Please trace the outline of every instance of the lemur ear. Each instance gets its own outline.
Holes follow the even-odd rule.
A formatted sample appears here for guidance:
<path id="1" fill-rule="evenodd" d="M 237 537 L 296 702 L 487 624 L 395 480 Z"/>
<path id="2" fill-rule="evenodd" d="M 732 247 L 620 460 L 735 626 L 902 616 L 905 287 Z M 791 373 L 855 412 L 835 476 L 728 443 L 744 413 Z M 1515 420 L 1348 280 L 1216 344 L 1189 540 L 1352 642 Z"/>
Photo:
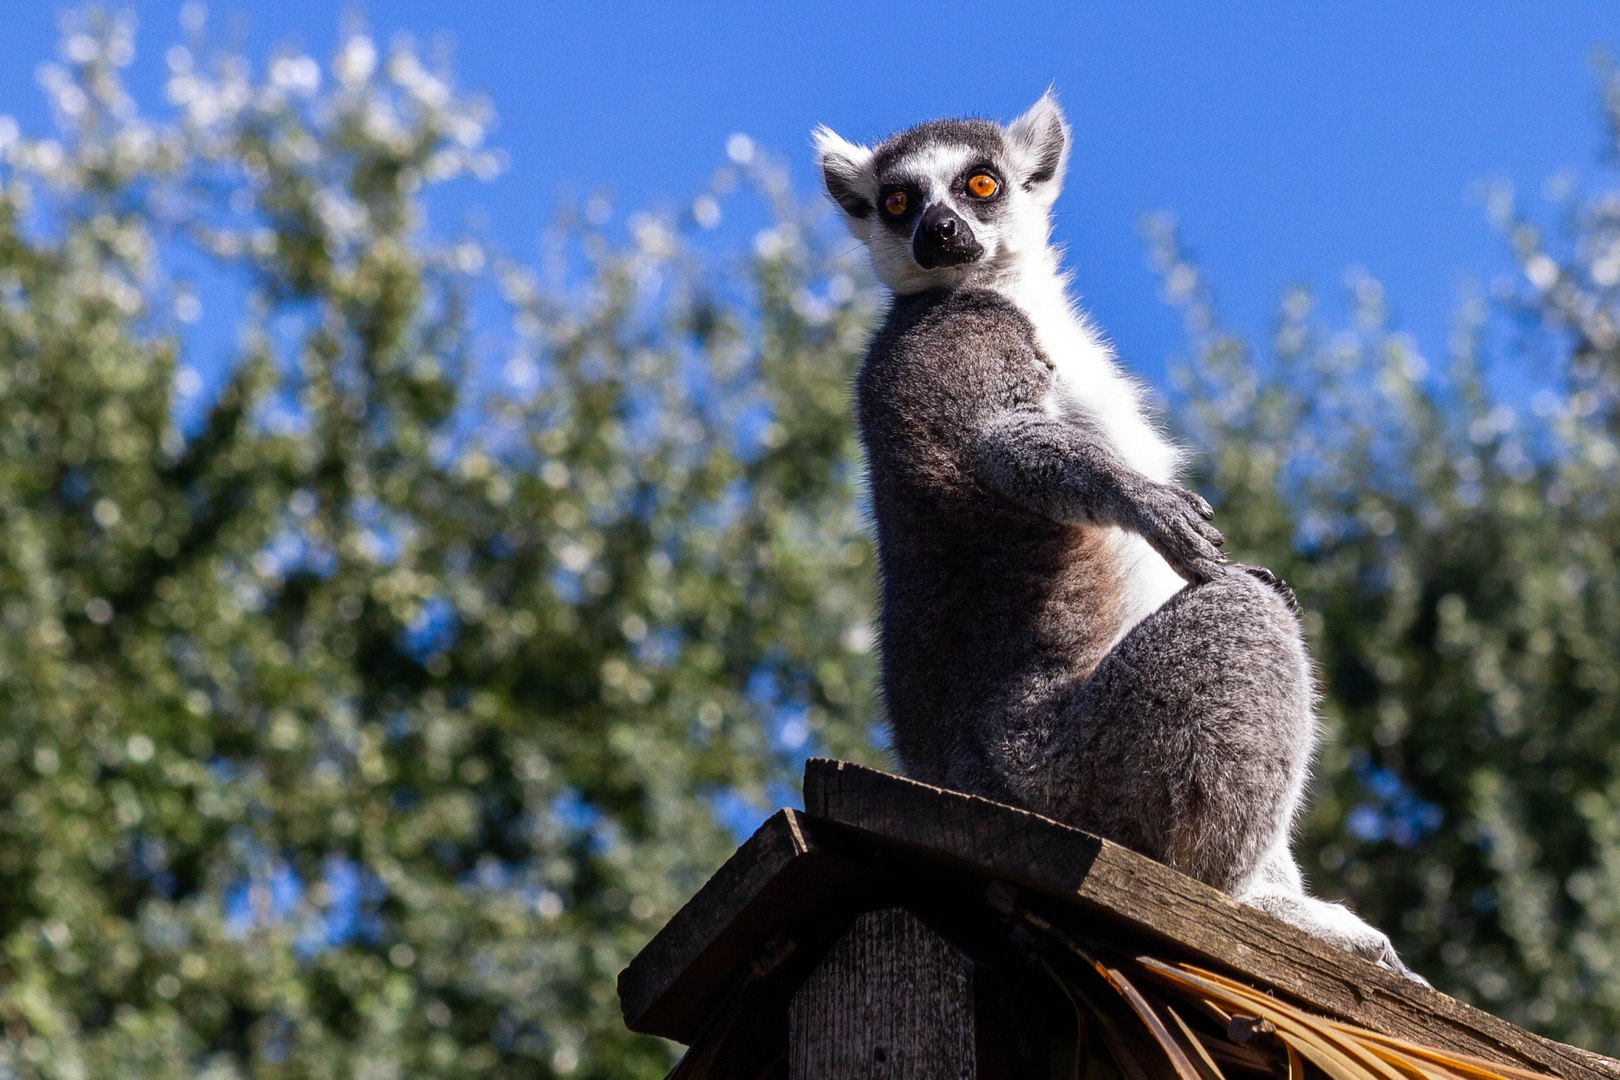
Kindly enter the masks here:
<path id="1" fill-rule="evenodd" d="M 1057 196 L 1065 172 L 1070 141 L 1070 128 L 1053 92 L 1050 88 L 1027 112 L 1006 127 L 1006 143 L 1021 167 L 1023 187 L 1049 202 Z"/>
<path id="2" fill-rule="evenodd" d="M 873 152 L 870 148 L 850 143 L 822 124 L 811 133 L 818 163 L 827 192 L 851 219 L 863 220 L 873 213 L 876 183 L 871 168 Z"/>

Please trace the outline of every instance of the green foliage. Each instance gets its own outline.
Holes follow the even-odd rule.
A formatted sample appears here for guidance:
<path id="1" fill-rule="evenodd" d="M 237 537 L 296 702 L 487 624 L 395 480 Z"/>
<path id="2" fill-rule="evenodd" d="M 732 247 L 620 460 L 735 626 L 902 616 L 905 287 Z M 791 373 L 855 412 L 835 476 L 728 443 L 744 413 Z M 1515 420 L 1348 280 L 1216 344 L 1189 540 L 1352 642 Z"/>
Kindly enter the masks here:
<path id="1" fill-rule="evenodd" d="M 1388 329 L 1378 282 L 1355 272 L 1347 278 L 1354 322 L 1336 331 L 1322 325 L 1303 289 L 1286 296 L 1268 356 L 1220 328 L 1204 280 L 1179 249 L 1171 221 L 1150 221 L 1149 235 L 1171 299 L 1184 310 L 1195 350 L 1183 393 L 1234 555 L 1274 567 L 1298 588 L 1326 696 L 1316 799 L 1300 852 L 1308 875 L 1391 933 L 1406 959 L 1443 989 L 1546 1034 L 1611 1054 L 1620 1053 L 1620 568 L 1620 507 L 1617 503 L 1620 364 L 1620 223 L 1614 194 L 1562 195 L 1567 244 L 1554 250 L 1503 190 L 1489 201 L 1524 270 L 1524 288 L 1462 305 L 1447 371 L 1432 373 L 1410 338 Z M 1606 85 L 1610 120 L 1620 123 L 1620 79 Z"/>
<path id="2" fill-rule="evenodd" d="M 314 61 L 285 54 L 257 79 L 241 58 L 170 49 L 172 124 L 142 120 L 119 83 L 133 50 L 129 26 L 95 15 L 68 29 L 63 65 L 45 76 L 65 130 L 62 141 L 8 141 L 0 191 L 0 642 L 0 1074 L 23 1076 L 661 1076 L 669 1048 L 622 1031 L 615 973 L 733 847 L 709 803 L 721 793 L 762 805 L 791 762 L 775 736 L 786 714 L 831 752 L 860 757 L 868 743 L 870 554 L 859 524 L 845 390 L 869 314 L 845 267 L 780 195 L 770 244 L 721 291 L 692 258 L 674 222 L 642 217 L 625 249 L 580 223 L 559 225 L 556 241 L 589 286 L 543 288 L 534 274 L 470 241 L 440 242 L 423 219 L 422 189 L 496 164 L 481 144 L 485 115 L 403 48 L 383 62 L 363 35 L 346 41 L 322 90 Z M 176 358 L 199 300 L 167 267 L 200 263 L 211 280 L 246 282 L 239 355 L 212 399 Z M 506 306 L 510 332 L 470 316 Z M 762 161 L 754 178 L 776 191 L 780 178 Z"/>

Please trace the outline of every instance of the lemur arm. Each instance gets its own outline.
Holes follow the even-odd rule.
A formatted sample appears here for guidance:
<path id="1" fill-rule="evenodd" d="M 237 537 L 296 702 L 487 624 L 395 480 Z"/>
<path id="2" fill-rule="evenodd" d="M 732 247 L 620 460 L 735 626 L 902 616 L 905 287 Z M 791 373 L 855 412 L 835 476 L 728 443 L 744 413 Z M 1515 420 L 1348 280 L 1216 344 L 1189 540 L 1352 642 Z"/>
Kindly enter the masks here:
<path id="1" fill-rule="evenodd" d="M 1224 557 L 1218 549 L 1225 537 L 1208 522 L 1214 511 L 1202 497 L 1177 485 L 1157 483 L 1128 466 L 1096 428 L 1071 416 L 1054 417 L 1029 409 L 1011 409 L 990 415 L 978 428 L 970 452 L 972 470 L 980 484 L 1028 511 L 1061 523 L 1118 526 L 1142 535 L 1182 577 L 1196 583 L 1215 577 Z"/>

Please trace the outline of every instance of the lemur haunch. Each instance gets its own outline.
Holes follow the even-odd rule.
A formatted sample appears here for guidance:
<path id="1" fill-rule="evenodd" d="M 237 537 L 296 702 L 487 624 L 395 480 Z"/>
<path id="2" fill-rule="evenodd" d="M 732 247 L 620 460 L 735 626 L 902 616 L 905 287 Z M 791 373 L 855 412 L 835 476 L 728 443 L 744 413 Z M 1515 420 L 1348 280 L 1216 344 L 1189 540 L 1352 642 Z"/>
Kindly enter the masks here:
<path id="1" fill-rule="evenodd" d="M 1315 741 L 1312 671 L 1288 591 L 1263 570 L 1225 565 L 1207 502 L 1173 482 L 1179 453 L 1148 421 L 1137 384 L 1119 370 L 1110 349 L 1072 303 L 1049 236 L 1049 212 L 1063 179 L 1071 137 L 1063 113 L 1049 94 L 1007 128 L 981 119 L 928 122 L 867 149 L 820 128 L 814 138 L 824 183 L 895 298 L 856 381 L 858 421 L 868 456 L 882 583 L 880 643 L 883 694 L 901 767 L 916 779 L 1019 804 L 1127 845 L 1349 950 L 1405 972 L 1386 936 L 1344 907 L 1306 895 L 1289 843 Z"/>

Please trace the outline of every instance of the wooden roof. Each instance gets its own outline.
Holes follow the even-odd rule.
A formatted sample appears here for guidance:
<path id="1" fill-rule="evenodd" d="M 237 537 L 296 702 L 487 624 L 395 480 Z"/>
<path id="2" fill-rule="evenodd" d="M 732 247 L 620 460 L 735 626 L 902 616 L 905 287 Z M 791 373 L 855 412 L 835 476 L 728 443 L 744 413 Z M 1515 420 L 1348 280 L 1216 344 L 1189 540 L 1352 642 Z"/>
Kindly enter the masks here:
<path id="1" fill-rule="evenodd" d="M 1549 1040 L 1350 955 L 1142 855 L 1036 814 L 840 761 L 811 760 L 804 776 L 805 813 L 784 809 L 768 820 L 667 924 L 619 976 L 621 1003 L 628 1028 L 692 1045 L 721 1023 L 748 1037 L 709 1040 L 745 1056 L 751 1044 L 786 1043 L 786 999 L 857 912 L 904 905 L 973 952 L 978 940 L 1005 939 L 1010 895 L 1045 919 L 1125 952 L 1146 951 L 1161 960 L 1199 965 L 1306 1010 L 1409 1042 L 1573 1080 L 1616 1080 L 1620 1062 Z M 729 1074 L 710 1061 L 709 1075 Z"/>

